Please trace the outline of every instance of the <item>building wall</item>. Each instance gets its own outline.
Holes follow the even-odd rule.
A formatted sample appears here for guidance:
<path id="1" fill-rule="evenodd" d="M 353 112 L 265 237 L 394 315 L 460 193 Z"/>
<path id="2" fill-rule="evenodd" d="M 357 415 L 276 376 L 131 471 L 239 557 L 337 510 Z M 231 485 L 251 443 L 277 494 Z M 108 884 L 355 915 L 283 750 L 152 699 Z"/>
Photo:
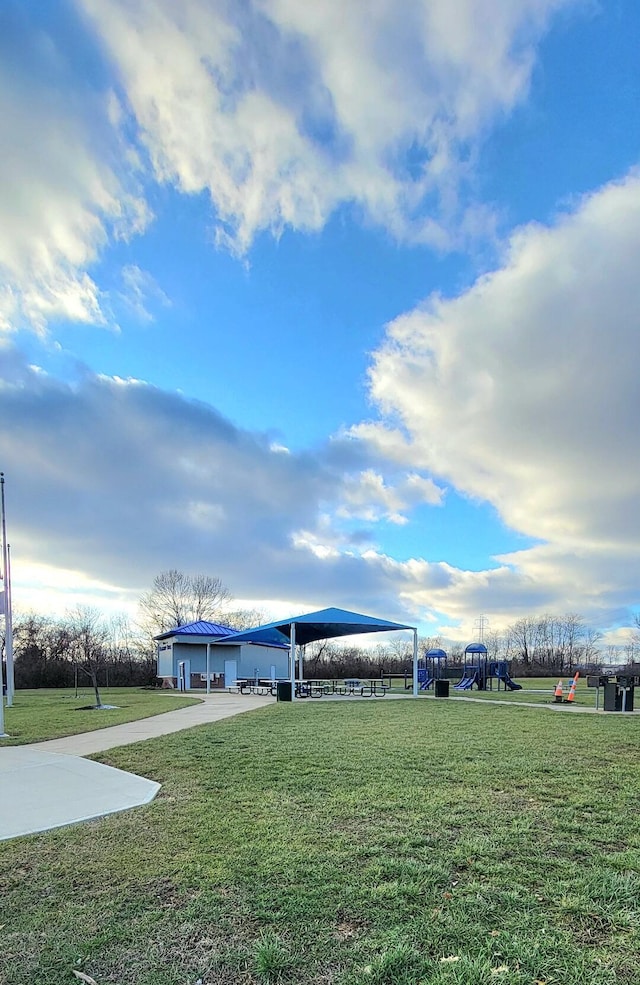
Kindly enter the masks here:
<path id="1" fill-rule="evenodd" d="M 241 644 L 242 656 L 239 662 L 243 668 L 241 672 L 239 666 L 239 676 L 269 678 L 271 677 L 271 667 L 275 666 L 275 678 L 289 678 L 289 662 L 288 651 L 275 647 L 261 646 L 249 643 Z"/>
<path id="2" fill-rule="evenodd" d="M 237 677 L 242 678 L 270 678 L 274 666 L 276 678 L 288 678 L 289 672 L 288 651 L 273 647 L 244 643 L 239 645 L 212 644 L 210 648 L 209 670 L 215 685 L 221 686 L 223 680 L 225 661 L 236 661 L 237 669 Z M 158 648 L 158 676 L 177 679 L 179 661 L 189 660 L 192 686 L 206 686 L 207 654 L 207 644 L 202 642 L 195 643 L 175 642 L 171 644 L 163 641 Z"/>

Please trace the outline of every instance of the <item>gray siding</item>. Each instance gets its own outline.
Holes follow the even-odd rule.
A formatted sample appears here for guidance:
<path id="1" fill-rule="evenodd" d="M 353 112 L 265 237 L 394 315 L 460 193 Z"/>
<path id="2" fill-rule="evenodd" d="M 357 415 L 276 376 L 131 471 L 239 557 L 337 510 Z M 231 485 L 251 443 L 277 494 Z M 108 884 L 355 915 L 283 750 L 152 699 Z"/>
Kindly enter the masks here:
<path id="1" fill-rule="evenodd" d="M 212 644 L 210 648 L 210 656 L 209 669 L 211 674 L 223 674 L 225 660 L 237 660 L 237 677 L 257 677 L 269 678 L 271 674 L 271 667 L 275 666 L 275 677 L 280 678 L 287 678 L 289 674 L 288 650 L 246 643 L 238 645 Z M 161 643 L 158 650 L 158 676 L 178 676 L 178 663 L 183 660 L 189 660 L 191 674 L 206 674 L 206 642 L 176 642 L 171 646 L 166 643 Z"/>

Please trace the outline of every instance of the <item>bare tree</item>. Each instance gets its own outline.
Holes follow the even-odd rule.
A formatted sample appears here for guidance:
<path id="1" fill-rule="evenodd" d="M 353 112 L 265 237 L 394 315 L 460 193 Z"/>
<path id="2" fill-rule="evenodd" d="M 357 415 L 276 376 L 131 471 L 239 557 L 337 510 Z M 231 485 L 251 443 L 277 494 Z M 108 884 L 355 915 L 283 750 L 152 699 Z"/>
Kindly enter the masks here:
<path id="1" fill-rule="evenodd" d="M 599 645 L 603 637 L 603 633 L 588 628 L 585 633 L 583 642 L 584 652 L 582 660 L 587 668 L 592 668 L 601 667 L 602 662 Z"/>
<path id="2" fill-rule="evenodd" d="M 534 631 L 533 620 L 529 617 L 522 617 L 507 630 L 507 647 L 509 656 L 514 657 L 526 666 L 530 664 L 532 657 L 533 639 Z"/>
<path id="3" fill-rule="evenodd" d="M 103 623 L 101 615 L 98 610 L 87 607 L 78 607 L 70 614 L 69 625 L 71 632 L 71 650 L 78 668 L 90 678 L 95 694 L 97 708 L 101 708 L 102 704 L 99 691 L 98 672 L 105 664 L 108 651 L 109 631 Z"/>
<path id="4" fill-rule="evenodd" d="M 504 643 L 503 637 L 496 630 L 492 630 L 485 634 L 484 641 L 489 659 L 495 661 L 499 659 L 503 653 Z"/>
<path id="5" fill-rule="evenodd" d="M 68 685 L 70 677 L 69 668 L 69 652 L 71 644 L 72 633 L 66 621 L 32 613 L 17 617 L 14 628 L 16 684 L 19 688 L 64 687 Z"/>
<path id="6" fill-rule="evenodd" d="M 224 624 L 231 627 L 238 631 L 243 631 L 251 628 L 256 627 L 269 621 L 265 611 L 258 609 L 248 609 L 226 610 L 218 615 Z"/>
<path id="7" fill-rule="evenodd" d="M 231 594 L 218 577 L 203 575 L 189 575 L 176 569 L 169 569 L 156 576 L 151 591 L 141 597 L 139 604 L 145 623 L 152 633 L 163 632 L 170 629 L 200 620 L 213 621 L 218 620 L 222 608 L 231 598 Z"/>
<path id="8" fill-rule="evenodd" d="M 522 617 L 506 631 L 507 656 L 520 662 L 524 671 L 528 670 L 558 673 L 572 672 L 579 665 L 593 666 L 598 662 L 598 644 L 601 639 L 601 634 L 586 627 L 583 618 L 575 613 L 569 613 L 563 616 L 544 614 L 534 617 Z"/>

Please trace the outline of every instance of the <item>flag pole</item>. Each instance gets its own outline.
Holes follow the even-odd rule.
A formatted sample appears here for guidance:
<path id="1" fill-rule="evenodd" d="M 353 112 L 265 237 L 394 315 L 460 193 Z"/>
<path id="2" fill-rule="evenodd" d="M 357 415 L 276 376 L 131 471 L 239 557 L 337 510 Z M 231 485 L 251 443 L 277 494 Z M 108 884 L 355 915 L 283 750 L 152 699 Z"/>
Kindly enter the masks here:
<path id="1" fill-rule="evenodd" d="M 9 553 L 6 535 L 6 517 L 5 510 L 4 473 L 0 471 L 0 507 L 2 540 L 4 587 L 5 642 L 7 689 L 7 707 L 13 706 L 14 683 L 13 650 L 13 634 L 12 619 Z"/>

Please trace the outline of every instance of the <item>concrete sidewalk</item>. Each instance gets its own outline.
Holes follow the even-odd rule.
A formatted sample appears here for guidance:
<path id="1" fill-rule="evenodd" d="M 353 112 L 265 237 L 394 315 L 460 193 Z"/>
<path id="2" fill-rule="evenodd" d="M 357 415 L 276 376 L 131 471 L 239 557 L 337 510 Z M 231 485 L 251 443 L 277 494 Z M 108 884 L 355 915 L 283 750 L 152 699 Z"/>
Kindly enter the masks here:
<path id="1" fill-rule="evenodd" d="M 160 784 L 138 776 L 78 757 L 34 751 L 31 746 L 3 748 L 0 752 L 0 788 L 2 792 L 0 803 L 0 840 L 5 840 L 95 818 L 145 804 L 154 799 L 160 788 Z"/>
<path id="2" fill-rule="evenodd" d="M 32 744 L 28 748 L 49 753 L 60 753 L 68 755 L 87 756 L 117 747 L 176 732 L 202 724 L 218 721 L 266 705 L 275 703 L 275 699 L 270 696 L 230 694 L 224 691 L 209 695 L 197 695 L 203 699 L 199 704 L 164 713 L 156 716 L 98 730 Z"/>
<path id="3" fill-rule="evenodd" d="M 0 841 L 72 824 L 139 806 L 153 800 L 161 787 L 158 783 L 81 757 L 227 718 L 275 702 L 270 696 L 225 694 L 206 695 L 198 705 L 164 713 L 154 717 L 90 732 L 28 745 L 0 748 Z"/>

